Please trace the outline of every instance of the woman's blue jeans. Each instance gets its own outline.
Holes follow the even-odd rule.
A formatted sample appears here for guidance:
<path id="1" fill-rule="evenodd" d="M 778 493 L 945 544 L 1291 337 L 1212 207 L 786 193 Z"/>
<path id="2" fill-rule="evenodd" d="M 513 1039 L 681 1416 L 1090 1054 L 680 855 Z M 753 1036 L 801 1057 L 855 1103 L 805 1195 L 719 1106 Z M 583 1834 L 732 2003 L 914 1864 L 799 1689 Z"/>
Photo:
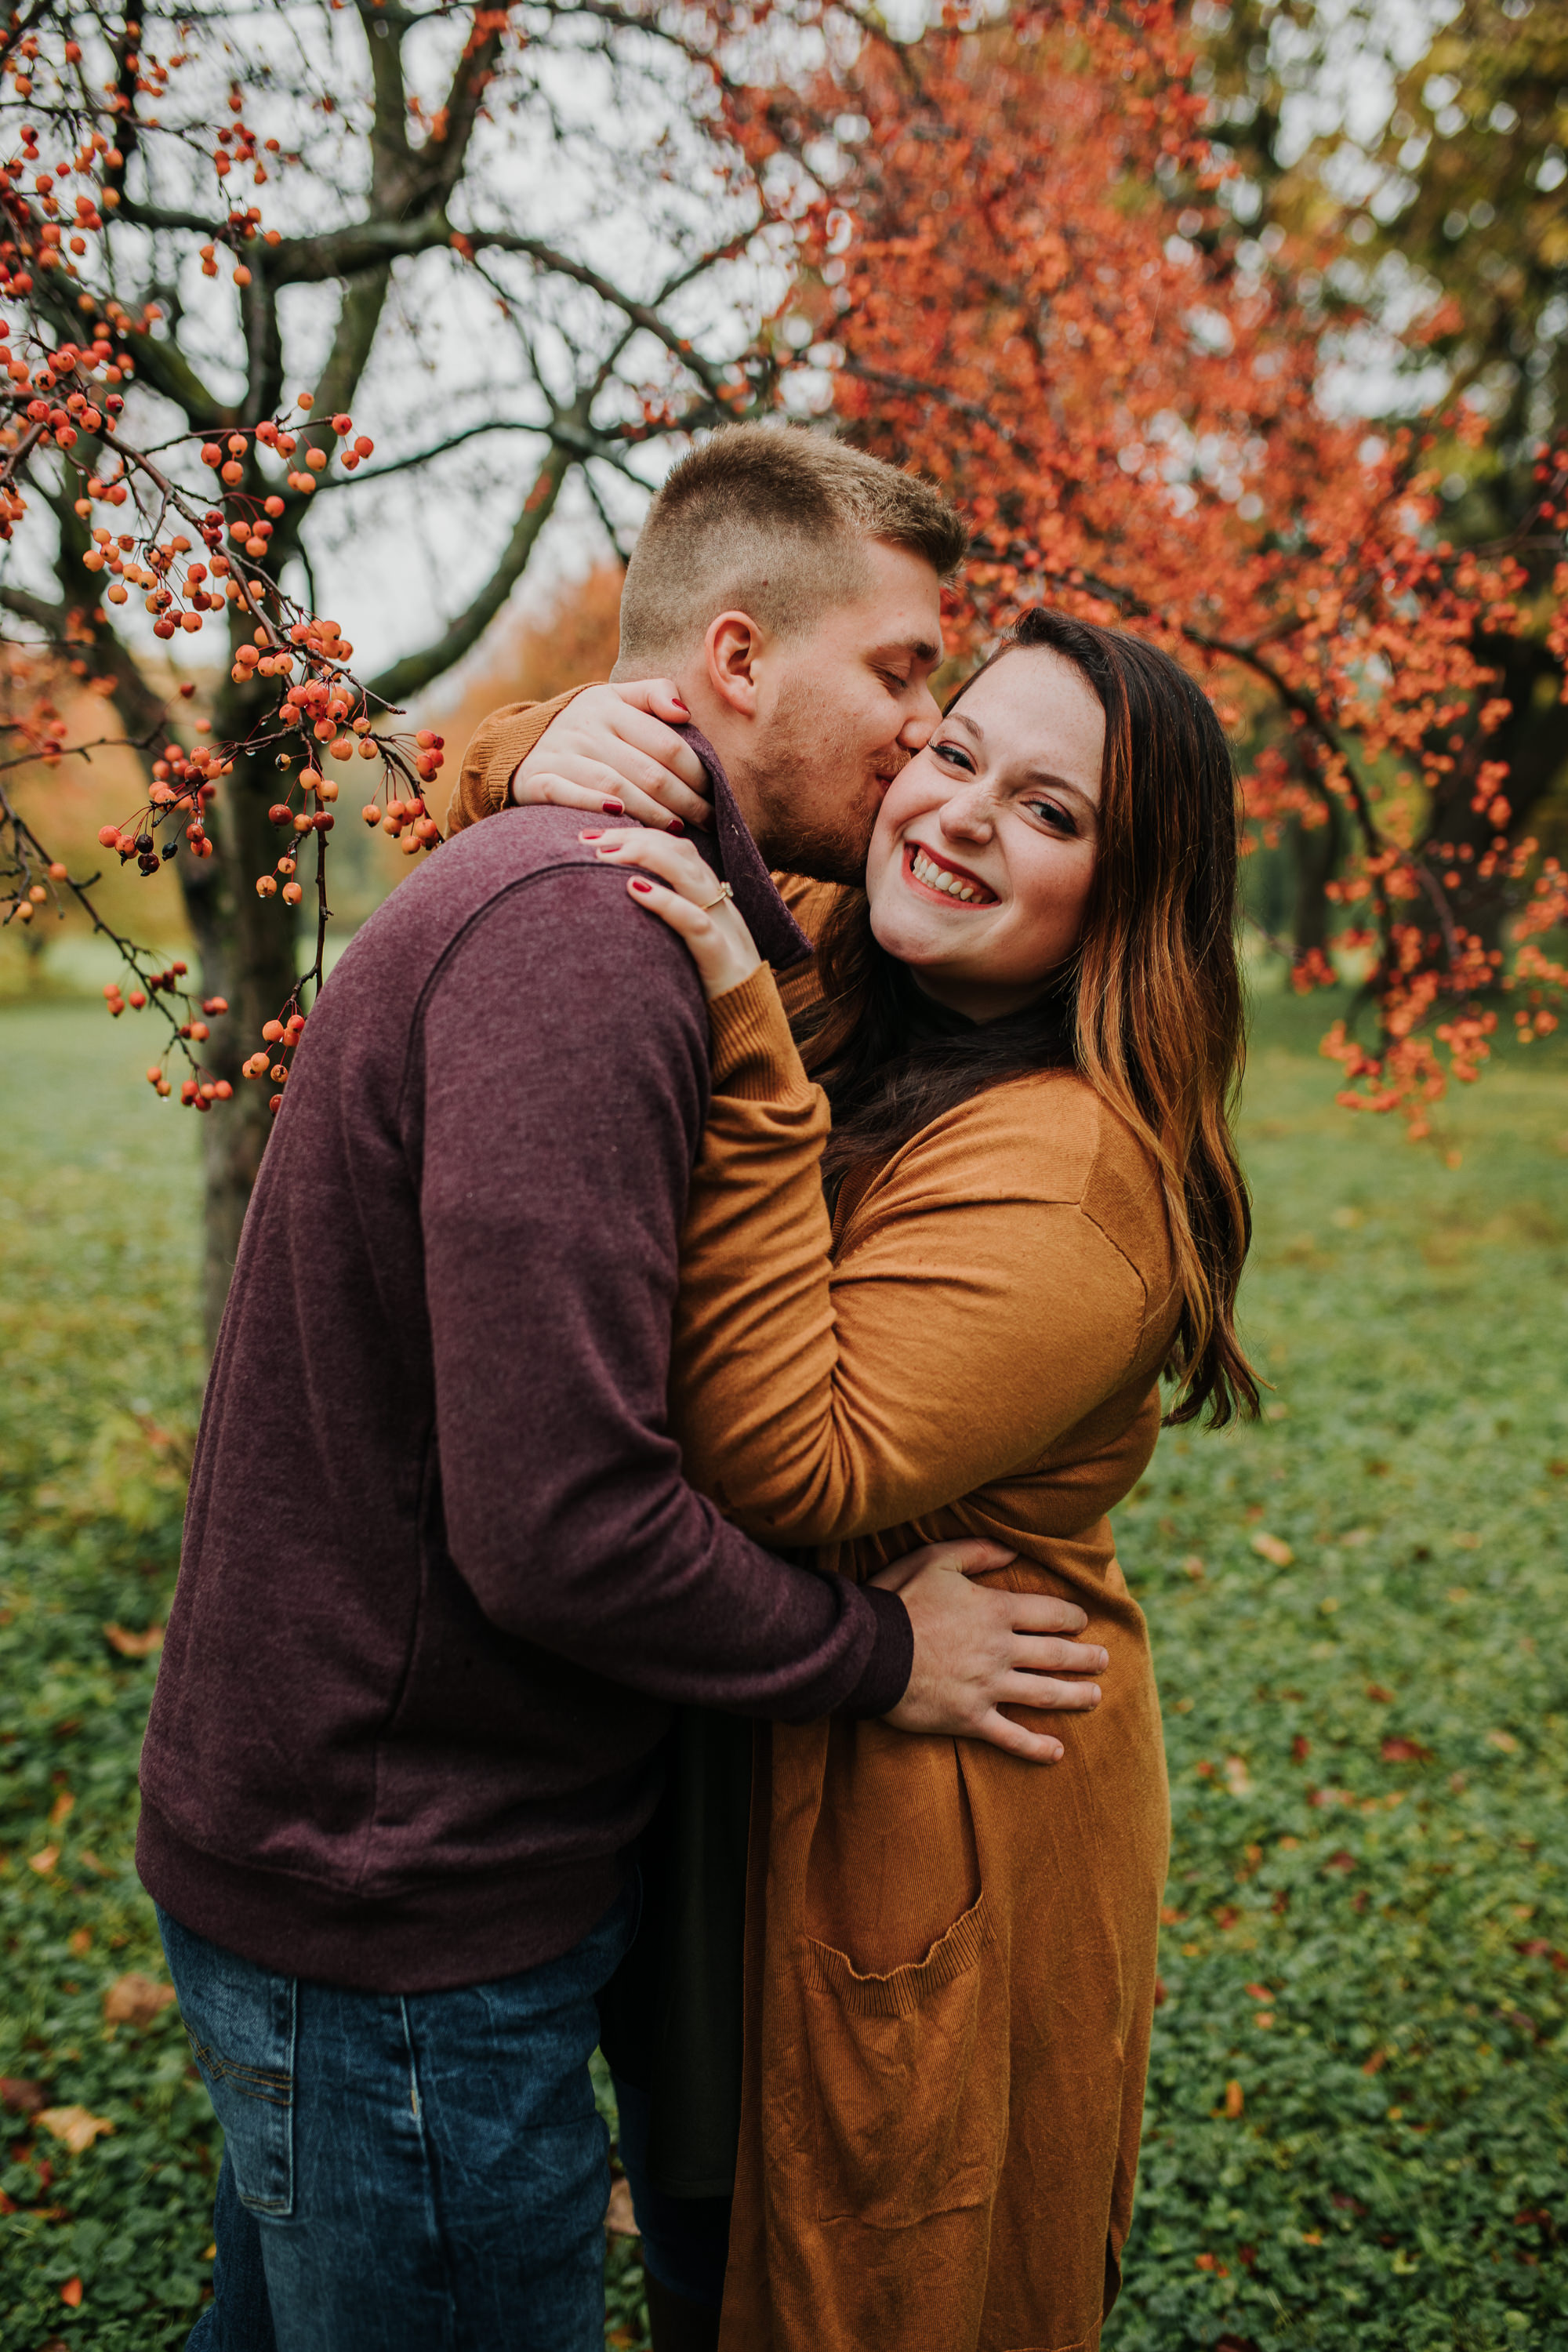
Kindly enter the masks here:
<path id="1" fill-rule="evenodd" d="M 189 2339 L 193 2352 L 603 2352 L 603 2223 L 609 2188 L 607 2132 L 596 2111 L 588 2063 L 598 2036 L 595 1994 L 621 1958 L 635 1916 L 629 1895 L 576 1947 L 556 1959 L 495 1982 L 435 1993 L 387 1998 L 271 1973 L 209 1943 L 160 1911 L 159 1923 L 186 2032 L 226 2140 L 215 2210 L 214 2300 Z"/>

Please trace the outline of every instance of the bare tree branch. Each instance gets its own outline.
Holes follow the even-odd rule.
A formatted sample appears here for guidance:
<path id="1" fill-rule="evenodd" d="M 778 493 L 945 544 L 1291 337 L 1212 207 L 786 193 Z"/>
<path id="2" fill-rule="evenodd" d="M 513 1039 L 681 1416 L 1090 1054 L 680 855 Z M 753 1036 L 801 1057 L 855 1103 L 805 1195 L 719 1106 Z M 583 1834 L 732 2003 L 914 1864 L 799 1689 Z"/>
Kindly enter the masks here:
<path id="1" fill-rule="evenodd" d="M 546 458 L 521 509 L 502 557 L 479 593 L 437 639 L 417 653 L 404 657 L 371 681 L 368 692 L 385 705 L 398 707 L 443 674 L 474 646 L 522 575 L 573 461 L 566 451 L 555 446 Z"/>

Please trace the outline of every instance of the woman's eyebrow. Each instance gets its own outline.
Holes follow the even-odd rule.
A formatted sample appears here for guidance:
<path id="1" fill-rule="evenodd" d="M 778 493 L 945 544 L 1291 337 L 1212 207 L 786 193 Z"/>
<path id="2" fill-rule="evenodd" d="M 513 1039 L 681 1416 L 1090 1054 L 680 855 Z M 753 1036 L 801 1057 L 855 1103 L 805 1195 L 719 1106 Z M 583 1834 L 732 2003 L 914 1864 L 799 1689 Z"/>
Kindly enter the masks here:
<path id="1" fill-rule="evenodd" d="M 1020 786 L 1026 789 L 1044 788 L 1066 793 L 1079 800 L 1092 813 L 1098 814 L 1098 798 L 1087 791 L 1082 785 L 1047 769 L 1031 767 L 1023 771 L 1019 780 Z"/>

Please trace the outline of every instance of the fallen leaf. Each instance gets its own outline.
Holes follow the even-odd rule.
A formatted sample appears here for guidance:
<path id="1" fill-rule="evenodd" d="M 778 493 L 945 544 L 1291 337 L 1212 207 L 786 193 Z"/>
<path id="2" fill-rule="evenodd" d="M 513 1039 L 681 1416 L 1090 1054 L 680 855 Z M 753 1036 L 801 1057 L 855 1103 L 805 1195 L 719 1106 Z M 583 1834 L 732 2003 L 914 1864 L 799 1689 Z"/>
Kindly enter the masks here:
<path id="1" fill-rule="evenodd" d="M 1288 1542 L 1265 1531 L 1260 1531 L 1250 1538 L 1250 1548 L 1258 1555 L 1276 1567 L 1282 1569 L 1292 1564 L 1294 1558 L 1293 1549 Z"/>
<path id="2" fill-rule="evenodd" d="M 1394 1692 L 1384 1685 L 1374 1683 L 1367 1686 L 1366 1695 L 1369 1699 L 1379 1704 L 1390 1704 L 1394 1702 L 1395 1696 Z"/>
<path id="3" fill-rule="evenodd" d="M 46 2095 L 43 2085 L 37 2081 L 22 2078 L 0 2077 L 0 2106 L 11 2114 L 25 2116 L 36 2116 L 44 2105 Z"/>
<path id="4" fill-rule="evenodd" d="M 626 2237 L 636 2237 L 641 2235 L 635 2213 L 629 2183 L 623 2176 L 613 2182 L 605 2218 L 605 2228 L 609 2234 Z"/>
<path id="5" fill-rule="evenodd" d="M 1505 1730 L 1492 1729 L 1484 1734 L 1486 1744 L 1504 1753 L 1512 1753 L 1517 1751 L 1520 1744 L 1516 1737 Z"/>
<path id="6" fill-rule="evenodd" d="M 1242 2116 L 1245 2103 L 1243 2088 L 1238 2080 L 1232 2079 L 1226 2082 L 1224 2104 L 1224 2112 L 1226 2118 L 1234 2120 Z"/>
<path id="7" fill-rule="evenodd" d="M 47 1816 L 47 1825 L 52 1830 L 59 1829 L 74 1808 L 76 1801 L 75 1794 L 68 1790 L 62 1790 L 56 1798 Z"/>
<path id="8" fill-rule="evenodd" d="M 1225 1760 L 1225 1778 L 1230 1792 L 1236 1798 L 1245 1798 L 1252 1793 L 1253 1786 L 1245 1759 L 1237 1756 L 1231 1756 Z"/>
<path id="9" fill-rule="evenodd" d="M 1183 1570 L 1193 1580 L 1203 1580 L 1206 1574 L 1205 1563 L 1201 1557 L 1195 1554 L 1185 1555 L 1180 1564 Z"/>
<path id="10" fill-rule="evenodd" d="M 68 1948 L 75 1956 L 85 1956 L 91 1947 L 91 1930 L 84 1927 L 72 1931 L 68 1940 Z"/>
<path id="11" fill-rule="evenodd" d="M 28 1857 L 28 1866 L 41 1876 L 47 1875 L 54 1868 L 58 1859 L 60 1848 L 56 1844 L 47 1846 L 35 1854 Z"/>
<path id="12" fill-rule="evenodd" d="M 106 2023 L 127 2023 L 141 2029 L 148 2024 L 177 1998 L 172 1985 L 161 1984 L 136 1971 L 121 1976 L 103 1995 L 103 2013 Z"/>
<path id="13" fill-rule="evenodd" d="M 203 2252 L 201 2259 L 205 2261 L 212 2261 L 216 2259 L 217 2248 L 215 2241 Z"/>
<path id="14" fill-rule="evenodd" d="M 1385 1762 L 1426 1762 L 1432 1760 L 1434 1751 L 1413 1739 L 1404 1736 L 1391 1736 L 1384 1738 L 1381 1745 L 1381 1758 Z"/>
<path id="15" fill-rule="evenodd" d="M 73 2276 L 63 2284 L 60 2290 L 60 2300 L 72 2309 L 79 2307 L 83 2299 L 83 2284 L 79 2276 Z"/>
<path id="16" fill-rule="evenodd" d="M 103 1625 L 103 1633 L 111 1648 L 120 1655 L 129 1658 L 142 1658 L 160 1651 L 164 1638 L 163 1626 L 155 1622 L 139 1634 L 112 1622 Z"/>
<path id="17" fill-rule="evenodd" d="M 113 2133 L 114 2126 L 109 2119 L 96 2116 L 84 2105 L 67 2105 L 38 2110 L 36 2122 L 67 2146 L 73 2154 L 82 2154 L 98 2137 Z"/>

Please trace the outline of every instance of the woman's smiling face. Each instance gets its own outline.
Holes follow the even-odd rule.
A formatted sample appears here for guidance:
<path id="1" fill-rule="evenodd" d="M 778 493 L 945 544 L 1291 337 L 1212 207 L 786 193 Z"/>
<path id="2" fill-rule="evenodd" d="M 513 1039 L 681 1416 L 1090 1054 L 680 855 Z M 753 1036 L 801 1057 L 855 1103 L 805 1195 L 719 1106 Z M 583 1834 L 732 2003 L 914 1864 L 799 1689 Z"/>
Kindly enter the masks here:
<path id="1" fill-rule="evenodd" d="M 1098 696 L 1077 667 L 1051 648 L 1011 650 L 981 677 L 892 782 L 883 799 L 869 853 L 867 883 L 873 932 L 883 949 L 907 965 L 933 999 L 978 1021 L 998 1017 L 1028 1004 L 1078 945 L 1096 860 L 1106 720 Z"/>

